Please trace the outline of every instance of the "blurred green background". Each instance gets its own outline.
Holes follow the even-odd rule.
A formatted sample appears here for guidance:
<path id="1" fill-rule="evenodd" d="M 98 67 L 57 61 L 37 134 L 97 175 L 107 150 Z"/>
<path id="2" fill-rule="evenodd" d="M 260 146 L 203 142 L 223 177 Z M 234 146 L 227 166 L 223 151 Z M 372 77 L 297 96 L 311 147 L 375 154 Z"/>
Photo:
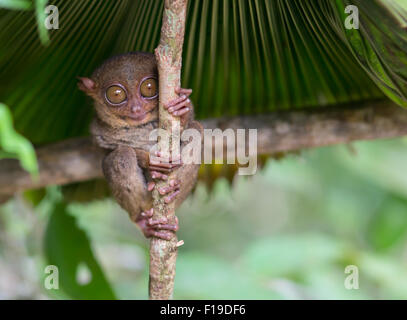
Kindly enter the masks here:
<path id="1" fill-rule="evenodd" d="M 271 160 L 253 177 L 236 177 L 232 184 L 220 178 L 209 191 L 202 182 L 177 213 L 181 222 L 179 236 L 185 243 L 178 253 L 175 299 L 407 299 L 406 237 L 407 227 L 407 177 L 404 168 L 407 158 L 406 138 L 317 149 L 288 156 L 279 161 Z M 263 114 L 278 110 L 319 107 L 329 108 L 344 103 L 354 105 L 386 96 L 401 105 L 407 106 L 407 36 L 407 0 L 315 0 L 311 1 L 259 0 L 190 0 L 187 18 L 184 54 L 183 82 L 194 89 L 193 99 L 199 119 L 229 115 Z M 43 23 L 46 0 L 0 0 L 0 154 L 0 158 L 18 158 L 22 166 L 34 176 L 39 173 L 32 146 L 87 134 L 92 111 L 84 96 L 76 88 L 76 76 L 90 74 L 98 64 L 113 54 L 136 50 L 151 51 L 157 46 L 163 1 L 138 0 L 107 1 L 57 0 L 52 2 L 61 11 L 61 29 L 47 31 Z M 146 299 L 148 283 L 148 242 L 113 200 L 100 200 L 85 204 L 63 197 L 60 188 L 50 186 L 46 191 L 32 191 L 16 196 L 0 207 L 0 299 L 115 299 Z M 358 5 L 361 29 L 344 29 L 345 7 L 350 4 Z M 45 290 L 44 283 L 48 275 L 44 271 L 47 265 L 57 265 L 59 272 L 59 290 Z M 359 267 L 359 290 L 345 289 L 345 268 L 350 265 Z"/>
<path id="2" fill-rule="evenodd" d="M 226 180 L 218 180 L 210 192 L 202 182 L 178 212 L 180 223 L 179 238 L 185 241 L 178 254 L 175 299 L 407 299 L 407 173 L 404 166 L 407 161 L 407 138 L 394 140 L 356 143 L 352 145 L 321 148 L 288 156 L 281 160 L 269 160 L 263 169 L 251 178 L 236 176 L 231 186 Z M 40 201 L 34 193 L 15 197 L 0 208 L 0 298 L 67 298 L 96 299 L 103 298 L 146 299 L 148 284 L 148 242 L 113 200 L 103 200 L 85 204 L 75 203 L 65 204 L 58 189 L 50 187 Z M 59 290 L 45 290 L 44 285 L 44 269 L 47 264 L 56 264 L 59 269 Z M 359 270 L 359 290 L 349 290 L 344 287 L 346 265 L 356 265 Z"/>

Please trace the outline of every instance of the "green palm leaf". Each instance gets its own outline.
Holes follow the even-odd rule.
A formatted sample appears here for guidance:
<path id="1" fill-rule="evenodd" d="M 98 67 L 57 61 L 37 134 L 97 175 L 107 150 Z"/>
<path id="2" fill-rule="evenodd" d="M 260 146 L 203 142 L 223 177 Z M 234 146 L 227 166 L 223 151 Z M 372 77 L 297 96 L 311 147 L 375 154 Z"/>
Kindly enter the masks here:
<path id="1" fill-rule="evenodd" d="M 343 29 L 343 9 L 348 1 L 318 0 L 190 0 L 184 51 L 183 85 L 194 89 L 193 99 L 197 107 L 197 114 L 199 118 L 272 112 L 276 110 L 327 106 L 350 102 L 383 97 L 383 92 L 403 105 L 406 95 L 405 76 L 406 39 L 402 21 L 407 18 L 401 0 L 356 1 L 360 8 L 362 29 L 355 33 Z M 0 98 L 11 106 L 17 129 L 37 144 L 87 134 L 87 126 L 92 116 L 92 109 L 85 97 L 76 87 L 76 77 L 89 75 L 98 64 L 111 55 L 134 50 L 152 51 L 158 43 L 162 11 L 162 1 L 139 0 L 135 1 L 59 1 L 52 3 L 58 6 L 60 15 L 60 30 L 49 30 L 50 44 L 45 48 L 38 37 L 35 14 L 31 11 L 0 10 Z M 352 34 L 360 35 L 365 49 L 356 52 Z M 389 4 L 386 8 L 386 19 L 377 19 L 376 15 L 384 10 L 383 3 Z"/>
<path id="2" fill-rule="evenodd" d="M 0 159 L 5 158 L 15 158 L 19 159 L 21 166 L 35 177 L 38 173 L 38 166 L 34 149 L 30 142 L 22 136 L 15 131 L 13 127 L 12 117 L 10 111 L 6 105 L 0 103 Z"/>
<path id="3" fill-rule="evenodd" d="M 356 1 L 342 0 L 331 3 L 337 7 L 335 20 L 340 36 L 345 40 L 352 53 L 368 74 L 384 93 L 400 105 L 407 106 L 407 12 L 407 0 L 392 0 Z M 345 5 L 351 4 L 357 5 L 360 11 L 360 29 L 345 29 L 342 22 L 344 18 L 343 14 Z"/>

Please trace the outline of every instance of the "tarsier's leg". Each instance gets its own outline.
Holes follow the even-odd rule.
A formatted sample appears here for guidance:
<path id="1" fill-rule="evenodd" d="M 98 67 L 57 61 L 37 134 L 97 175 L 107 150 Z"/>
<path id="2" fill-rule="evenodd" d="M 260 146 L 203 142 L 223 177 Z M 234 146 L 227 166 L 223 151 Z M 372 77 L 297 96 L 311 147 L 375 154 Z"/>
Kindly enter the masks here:
<path id="1" fill-rule="evenodd" d="M 138 224 L 146 237 L 154 236 L 160 238 L 167 239 L 171 234 L 164 230 L 174 231 L 178 227 L 175 225 L 169 225 L 159 221 L 155 221 L 148 215 L 149 211 L 152 206 L 152 199 L 151 194 L 148 190 L 146 180 L 142 170 L 138 164 L 136 152 L 132 147 L 120 146 L 106 156 L 103 162 L 103 171 L 113 194 L 120 206 L 127 211 L 132 221 Z"/>
<path id="2" fill-rule="evenodd" d="M 188 164 L 189 165 L 184 165 L 180 167 L 177 171 L 177 177 L 180 181 L 180 193 L 176 196 L 175 203 L 175 207 L 179 207 L 189 195 L 196 183 L 198 175 L 198 172 L 200 165 Z"/>

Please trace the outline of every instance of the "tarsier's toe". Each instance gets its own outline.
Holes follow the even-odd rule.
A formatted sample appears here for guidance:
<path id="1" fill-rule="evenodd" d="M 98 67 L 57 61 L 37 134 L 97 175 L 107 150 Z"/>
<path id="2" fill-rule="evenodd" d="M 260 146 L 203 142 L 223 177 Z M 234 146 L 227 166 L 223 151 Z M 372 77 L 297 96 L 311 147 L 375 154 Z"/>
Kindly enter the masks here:
<path id="1" fill-rule="evenodd" d="M 171 240 L 173 236 L 170 232 L 157 231 L 153 230 L 151 233 L 151 235 L 147 237 L 155 236 L 153 237 L 159 238 L 165 240 Z"/>
<path id="2" fill-rule="evenodd" d="M 155 182 L 149 182 L 147 186 L 147 189 L 150 193 L 154 188 L 155 186 Z"/>
<path id="3" fill-rule="evenodd" d="M 167 175 L 163 173 L 157 172 L 159 171 L 151 171 L 151 176 L 153 179 L 157 179 L 166 180 L 168 179 L 168 175 Z M 149 191 L 151 191 L 154 188 L 155 184 L 154 185 Z M 151 185 L 150 186 L 151 188 Z"/>
<path id="4" fill-rule="evenodd" d="M 142 230 L 143 234 L 148 238 L 155 237 L 166 240 L 170 240 L 173 236 L 173 232 L 178 231 L 179 226 L 177 217 L 175 217 L 175 223 L 168 223 L 168 218 L 155 219 L 149 218 L 151 219 L 144 219 L 139 225 Z"/>
<path id="5" fill-rule="evenodd" d="M 145 218 L 149 218 L 153 216 L 154 210 L 152 207 L 151 209 L 144 212 L 141 212 L 141 217 Z"/>
<path id="6" fill-rule="evenodd" d="M 179 189 L 180 185 L 180 181 L 178 180 L 170 180 L 169 183 L 169 185 L 164 187 L 158 188 L 158 190 L 161 195 L 165 195 L 173 191 L 177 191 Z"/>
<path id="7" fill-rule="evenodd" d="M 164 202 L 168 204 L 169 203 L 173 202 L 176 198 L 180 192 L 180 190 L 178 190 L 176 191 L 169 195 L 170 196 L 165 197 Z"/>
<path id="8" fill-rule="evenodd" d="M 182 95 L 183 94 L 189 96 L 191 93 L 192 95 L 192 92 L 193 90 L 189 88 L 187 89 L 179 87 L 178 87 L 176 88 L 175 89 L 175 93 Z"/>
<path id="9" fill-rule="evenodd" d="M 168 219 L 166 218 L 159 219 L 155 220 L 151 219 L 148 221 L 148 225 L 152 228 L 156 230 L 161 230 L 178 231 L 179 225 L 178 219 L 179 218 L 175 217 L 175 222 L 173 223 L 168 223 Z"/>
<path id="10" fill-rule="evenodd" d="M 158 192 L 162 195 L 168 195 L 164 198 L 164 202 L 168 204 L 175 200 L 177 196 L 180 192 L 180 180 L 170 180 L 168 186 L 158 188 Z"/>

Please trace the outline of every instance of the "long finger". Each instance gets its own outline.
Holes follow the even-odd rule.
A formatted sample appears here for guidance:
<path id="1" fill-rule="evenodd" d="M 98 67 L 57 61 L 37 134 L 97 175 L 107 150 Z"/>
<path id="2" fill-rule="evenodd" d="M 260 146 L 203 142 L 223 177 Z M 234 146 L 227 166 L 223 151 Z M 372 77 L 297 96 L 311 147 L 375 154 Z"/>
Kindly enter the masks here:
<path id="1" fill-rule="evenodd" d="M 157 151 L 152 155 L 150 155 L 150 163 L 151 161 L 156 162 L 175 162 L 181 159 L 181 154 L 179 153 L 169 155 L 171 156 L 165 157 L 164 155 L 161 151 Z"/>
<path id="2" fill-rule="evenodd" d="M 159 172 L 165 175 L 169 174 L 170 172 L 171 174 L 172 169 L 165 168 L 156 166 L 151 166 L 149 167 L 150 171 L 152 171 Z"/>
<path id="3" fill-rule="evenodd" d="M 152 227 L 158 230 L 165 230 L 178 231 L 179 228 L 177 224 L 159 224 Z"/>
<path id="4" fill-rule="evenodd" d="M 169 186 L 159 188 L 158 190 L 161 195 L 164 195 L 169 193 L 169 192 L 178 190 L 180 185 L 180 181 L 178 180 L 171 180 Z"/>
<path id="5" fill-rule="evenodd" d="M 180 94 L 186 95 L 187 96 L 191 95 L 193 90 L 191 89 L 186 89 L 178 87 L 178 88 L 175 89 L 175 93 Z"/>
<path id="6" fill-rule="evenodd" d="M 169 163 L 169 164 L 173 163 L 177 163 L 181 162 L 181 153 L 180 155 L 179 153 L 175 155 L 170 157 L 150 157 L 149 164 L 155 165 L 159 165 L 163 163 Z"/>
<path id="7" fill-rule="evenodd" d="M 154 210 L 152 207 L 151 209 L 144 212 L 141 212 L 141 216 L 145 218 L 151 218 L 153 215 Z"/>
<path id="8" fill-rule="evenodd" d="M 164 199 L 164 202 L 168 204 L 169 203 L 170 203 L 175 200 L 176 196 L 180 193 L 180 190 L 178 190 L 174 192 L 168 196 Z"/>
<path id="9" fill-rule="evenodd" d="M 174 111 L 178 110 L 185 107 L 189 107 L 191 103 L 190 99 L 186 99 L 185 101 L 180 102 L 180 103 L 169 108 L 168 107 L 168 112 L 173 113 L 174 113 Z"/>
<path id="10" fill-rule="evenodd" d="M 178 167 L 182 164 L 181 161 L 177 162 L 158 162 L 152 161 L 149 166 L 150 168 L 153 167 L 168 169 L 175 168 L 173 167 Z"/>
<path id="11" fill-rule="evenodd" d="M 155 182 L 149 182 L 147 186 L 148 191 L 152 191 L 153 190 L 155 186 Z"/>
<path id="12" fill-rule="evenodd" d="M 150 226 L 154 226 L 162 224 L 166 224 L 168 223 L 168 219 L 165 217 L 164 217 L 160 219 L 153 219 L 151 218 L 147 220 L 147 225 Z"/>
<path id="13" fill-rule="evenodd" d="M 164 108 L 167 109 L 173 106 L 178 104 L 183 101 L 184 101 L 189 98 L 185 95 L 181 95 L 180 97 L 175 99 L 171 101 L 167 104 L 164 105 Z"/>
<path id="14" fill-rule="evenodd" d="M 174 112 L 173 114 L 174 116 L 178 116 L 178 117 L 183 115 L 189 112 L 191 110 L 189 109 L 191 108 L 187 107 Z"/>
<path id="15" fill-rule="evenodd" d="M 154 179 L 159 179 L 166 180 L 168 179 L 168 175 L 162 173 L 157 171 L 151 171 L 151 177 Z"/>
<path id="16" fill-rule="evenodd" d="M 149 233 L 153 236 L 157 238 L 159 238 L 165 240 L 171 240 L 173 236 L 174 235 L 170 232 L 160 231 L 158 231 L 153 230 Z"/>

